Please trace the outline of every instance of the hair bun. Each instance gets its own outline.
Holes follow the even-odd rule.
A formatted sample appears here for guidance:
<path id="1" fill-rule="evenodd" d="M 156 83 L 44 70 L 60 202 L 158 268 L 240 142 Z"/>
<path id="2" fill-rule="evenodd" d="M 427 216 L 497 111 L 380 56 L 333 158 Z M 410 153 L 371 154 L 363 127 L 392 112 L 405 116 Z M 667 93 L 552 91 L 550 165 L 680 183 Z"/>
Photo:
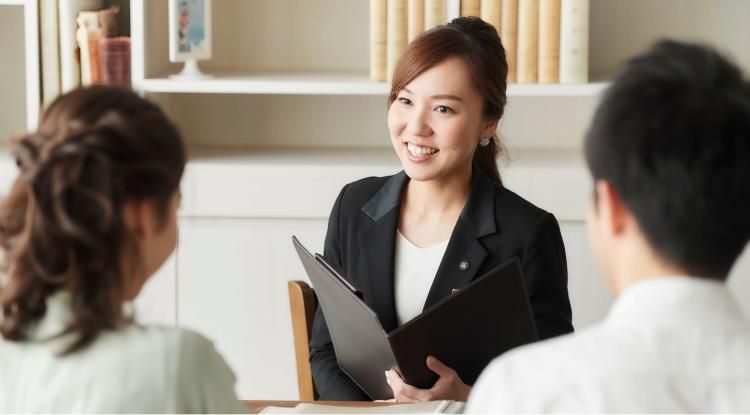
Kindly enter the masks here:
<path id="1" fill-rule="evenodd" d="M 476 16 L 464 16 L 455 18 L 446 25 L 469 35 L 477 33 L 488 33 L 497 34 L 495 27 Z"/>

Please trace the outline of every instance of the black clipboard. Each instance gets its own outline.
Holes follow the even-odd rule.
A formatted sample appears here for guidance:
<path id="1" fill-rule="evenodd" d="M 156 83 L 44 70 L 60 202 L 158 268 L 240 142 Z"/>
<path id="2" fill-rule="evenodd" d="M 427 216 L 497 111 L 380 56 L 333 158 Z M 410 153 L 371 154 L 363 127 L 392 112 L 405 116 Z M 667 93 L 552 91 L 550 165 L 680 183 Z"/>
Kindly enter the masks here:
<path id="1" fill-rule="evenodd" d="M 394 395 L 385 380 L 384 370 L 396 369 L 408 384 L 421 388 L 430 388 L 438 378 L 426 365 L 427 356 L 432 355 L 455 370 L 465 383 L 472 385 L 481 372 L 492 359 L 510 349 L 537 340 L 536 330 L 518 259 L 514 258 L 482 275 L 456 292 L 430 307 L 411 320 L 386 334 L 376 314 L 364 303 L 361 293 L 319 255 L 313 255 L 293 236 L 293 244 L 312 283 L 326 319 L 339 365 L 348 376 L 373 399 L 390 399 Z"/>

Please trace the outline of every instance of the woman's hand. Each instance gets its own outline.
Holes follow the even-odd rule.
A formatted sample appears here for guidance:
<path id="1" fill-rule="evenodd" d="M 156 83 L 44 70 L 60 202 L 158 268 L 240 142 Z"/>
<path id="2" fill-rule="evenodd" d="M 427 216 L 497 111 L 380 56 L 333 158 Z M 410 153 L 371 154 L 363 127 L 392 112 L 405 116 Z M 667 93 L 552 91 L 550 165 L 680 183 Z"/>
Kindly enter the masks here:
<path id="1" fill-rule="evenodd" d="M 445 365 L 436 358 L 432 356 L 428 356 L 426 363 L 428 368 L 437 374 L 439 378 L 431 389 L 420 389 L 407 384 L 403 380 L 399 374 L 393 370 L 385 371 L 386 379 L 393 392 L 397 402 L 411 402 L 440 400 L 447 399 L 461 401 L 466 401 L 472 388 L 464 383 L 454 370 Z"/>

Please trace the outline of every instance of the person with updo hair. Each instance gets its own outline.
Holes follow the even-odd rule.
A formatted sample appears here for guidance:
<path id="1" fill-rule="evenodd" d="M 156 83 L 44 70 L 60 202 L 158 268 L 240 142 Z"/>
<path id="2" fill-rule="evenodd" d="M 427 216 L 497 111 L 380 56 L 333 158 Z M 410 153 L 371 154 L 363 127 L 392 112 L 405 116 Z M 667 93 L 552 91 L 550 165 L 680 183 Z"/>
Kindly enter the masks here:
<path id="1" fill-rule="evenodd" d="M 3 259 L 0 284 L 0 412 L 147 412 L 246 412 L 234 393 L 235 376 L 209 340 L 194 332 L 171 327 L 143 326 L 136 323 L 130 305 L 150 277 L 158 270 L 176 247 L 178 233 L 176 213 L 180 198 L 179 186 L 186 162 L 185 147 L 177 129 L 158 107 L 128 90 L 98 86 L 73 91 L 56 99 L 43 114 L 38 131 L 16 140 L 13 148 L 20 171 L 8 194 L 0 201 L 0 247 Z"/>
<path id="2" fill-rule="evenodd" d="M 329 221 L 324 250 L 324 259 L 363 293 L 363 300 L 375 311 L 385 331 L 390 332 L 485 273 L 515 257 L 520 259 L 527 294 L 540 340 L 572 332 L 571 309 L 568 293 L 566 256 L 559 226 L 553 215 L 533 205 L 503 186 L 496 160 L 504 154 L 503 143 L 495 134 L 506 104 L 507 65 L 505 51 L 495 28 L 477 17 L 462 17 L 421 34 L 410 44 L 395 68 L 388 101 L 388 125 L 391 142 L 404 170 L 392 176 L 367 178 L 345 185 L 336 200 Z M 321 400 L 366 400 L 370 398 L 339 367 L 324 314 L 318 307 L 311 335 L 311 364 L 315 385 Z M 466 400 L 474 380 L 462 376 L 431 355 L 425 364 L 440 377 L 430 389 L 418 389 L 405 383 L 395 370 L 384 373 L 397 402 L 445 399 Z M 471 354 L 473 345 L 465 344 L 465 353 Z"/>

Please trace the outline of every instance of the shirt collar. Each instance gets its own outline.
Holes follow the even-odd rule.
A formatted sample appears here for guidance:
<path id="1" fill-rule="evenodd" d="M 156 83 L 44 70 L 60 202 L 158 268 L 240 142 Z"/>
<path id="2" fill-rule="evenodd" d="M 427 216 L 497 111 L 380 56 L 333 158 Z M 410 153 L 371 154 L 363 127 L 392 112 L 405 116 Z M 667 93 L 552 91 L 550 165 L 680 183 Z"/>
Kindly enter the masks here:
<path id="1" fill-rule="evenodd" d="M 703 278 L 684 276 L 669 276 L 645 280 L 632 284 L 622 291 L 610 310 L 606 321 L 632 320 L 636 319 L 644 323 L 660 321 L 673 321 L 688 322 L 692 325 L 706 323 L 733 321 L 738 323 L 746 321 L 735 299 L 724 282 Z"/>
<path id="2" fill-rule="evenodd" d="M 29 333 L 29 337 L 34 340 L 43 340 L 51 338 L 60 334 L 66 329 L 72 318 L 72 296 L 67 290 L 59 290 L 46 298 L 46 310 L 44 316 L 31 326 Z"/>
<path id="3" fill-rule="evenodd" d="M 465 221 L 474 236 L 478 238 L 498 231 L 495 214 L 495 194 L 496 186 L 477 164 L 473 164 L 469 192 L 465 206 L 460 215 L 461 219 Z M 401 195 L 404 187 L 410 180 L 404 170 L 388 179 L 378 192 L 361 208 L 373 221 L 377 222 L 394 209 L 399 207 L 401 202 Z"/>

